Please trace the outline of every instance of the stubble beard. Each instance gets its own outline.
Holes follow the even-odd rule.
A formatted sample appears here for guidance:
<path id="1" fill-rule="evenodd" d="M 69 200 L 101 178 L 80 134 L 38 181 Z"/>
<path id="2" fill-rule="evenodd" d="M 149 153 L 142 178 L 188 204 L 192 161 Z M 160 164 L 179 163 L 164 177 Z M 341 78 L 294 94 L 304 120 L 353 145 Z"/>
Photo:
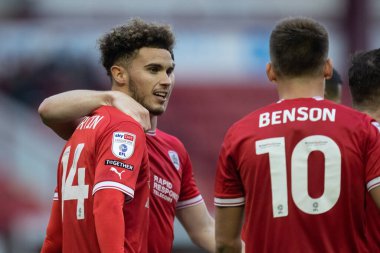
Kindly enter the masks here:
<path id="1" fill-rule="evenodd" d="M 165 111 L 165 109 L 156 109 L 152 108 L 149 104 L 145 102 L 145 98 L 148 96 L 140 96 L 139 93 L 138 87 L 135 82 L 133 82 L 130 78 L 129 83 L 129 90 L 131 94 L 131 97 L 148 110 L 151 115 L 158 116 L 162 115 Z"/>

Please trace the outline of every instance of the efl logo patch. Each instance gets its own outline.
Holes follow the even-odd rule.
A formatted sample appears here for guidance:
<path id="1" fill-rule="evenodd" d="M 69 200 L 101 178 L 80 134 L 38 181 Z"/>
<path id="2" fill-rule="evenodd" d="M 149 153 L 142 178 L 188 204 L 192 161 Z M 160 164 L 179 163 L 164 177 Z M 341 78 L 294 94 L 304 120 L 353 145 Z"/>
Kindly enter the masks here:
<path id="1" fill-rule="evenodd" d="M 113 134 L 112 147 L 112 153 L 117 157 L 121 159 L 127 159 L 131 157 L 134 151 L 136 136 L 134 134 L 126 132 L 114 132 Z"/>
<path id="2" fill-rule="evenodd" d="M 180 162 L 179 157 L 177 153 L 177 152 L 170 150 L 169 152 L 168 150 L 168 154 L 173 164 L 178 171 L 180 167 Z"/>

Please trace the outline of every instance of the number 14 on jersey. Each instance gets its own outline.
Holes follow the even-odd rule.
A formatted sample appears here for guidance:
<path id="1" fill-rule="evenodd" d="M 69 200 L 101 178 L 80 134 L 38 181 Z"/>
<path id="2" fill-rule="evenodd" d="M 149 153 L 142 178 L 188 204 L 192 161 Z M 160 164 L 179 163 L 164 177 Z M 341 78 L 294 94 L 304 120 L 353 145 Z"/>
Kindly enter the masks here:
<path id="1" fill-rule="evenodd" d="M 78 161 L 80 157 L 82 151 L 84 147 L 84 143 L 80 143 L 76 148 L 74 154 L 73 161 L 67 176 L 67 173 L 69 157 L 70 157 L 71 146 L 68 146 L 63 153 L 61 161 L 63 169 L 62 178 L 61 177 L 62 183 L 61 189 L 62 195 L 62 218 L 64 211 L 64 201 L 71 200 L 77 200 L 77 208 L 76 215 L 78 220 L 84 219 L 84 200 L 88 198 L 89 186 L 85 184 L 85 168 L 77 168 Z M 77 173 L 77 179 L 78 185 L 73 186 L 74 178 Z"/>

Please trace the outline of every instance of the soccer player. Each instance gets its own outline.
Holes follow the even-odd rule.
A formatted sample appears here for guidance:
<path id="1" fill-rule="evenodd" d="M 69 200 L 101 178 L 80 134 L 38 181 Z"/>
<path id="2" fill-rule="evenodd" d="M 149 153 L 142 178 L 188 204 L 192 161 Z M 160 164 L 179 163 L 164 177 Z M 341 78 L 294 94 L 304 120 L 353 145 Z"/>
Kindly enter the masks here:
<path id="1" fill-rule="evenodd" d="M 341 77 L 336 69 L 334 67 L 333 72 L 333 73 L 331 78 L 326 80 L 325 83 L 325 91 L 324 98 L 335 102 L 337 103 L 341 103 L 342 89 L 342 81 Z"/>
<path id="2" fill-rule="evenodd" d="M 328 34 L 325 28 L 313 19 L 298 17 L 283 19 L 275 26 L 270 37 L 270 62 L 267 66 L 268 79 L 276 84 L 280 100 L 253 112 L 234 124 L 227 132 L 222 146 L 217 168 L 215 188 L 216 221 L 216 240 L 217 252 L 239 252 L 241 247 L 241 230 L 247 253 L 255 252 L 266 253 L 288 252 L 299 253 L 368 252 L 363 219 L 365 212 L 365 192 L 369 191 L 380 208 L 380 170 L 380 133 L 373 119 L 363 113 L 323 99 L 325 79 L 330 78 L 333 70 L 331 61 L 328 57 Z"/>
<path id="3" fill-rule="evenodd" d="M 149 183 L 150 177 L 148 156 L 145 133 L 139 123 L 115 108 L 110 106 L 102 106 L 81 121 L 63 149 L 58 166 L 57 185 L 54 202 L 45 240 L 41 252 L 76 252 L 87 253 L 106 252 L 113 253 L 120 252 L 143 253 L 148 252 L 147 243 L 149 216 Z M 101 43 L 102 58 L 111 79 L 112 89 L 133 96 L 135 91 L 130 83 L 131 76 L 130 72 L 135 68 L 128 65 L 128 60 L 124 50 L 121 55 L 119 49 L 109 45 L 121 46 L 124 41 L 119 39 L 120 34 L 124 33 L 126 28 L 122 26 L 103 36 Z M 151 43 L 159 43 L 159 48 L 145 48 L 135 59 L 154 59 L 159 58 L 162 65 L 161 73 L 140 75 L 140 82 L 156 83 L 158 89 L 166 90 L 171 76 L 161 77 L 173 71 L 174 63 L 170 53 L 173 41 L 167 32 L 168 40 L 152 40 Z M 152 104 L 158 111 L 164 109 L 164 102 L 155 100 Z M 134 61 L 135 66 L 140 66 L 145 61 Z"/>
<path id="4" fill-rule="evenodd" d="M 157 129 L 157 117 L 165 112 L 174 84 L 174 59 L 173 50 L 164 49 L 168 39 L 175 41 L 172 32 L 167 26 L 153 23 L 147 23 L 141 20 L 133 20 L 121 28 L 117 29 L 106 38 L 101 41 L 101 47 L 103 54 L 103 64 L 107 71 L 116 71 L 116 76 L 123 79 L 131 91 L 129 95 L 148 110 L 151 118 L 151 129 L 146 132 L 146 141 L 148 150 L 151 173 L 150 182 L 150 216 L 148 242 L 148 253 L 171 253 L 174 237 L 173 231 L 174 219 L 177 217 L 195 244 L 209 252 L 215 252 L 214 221 L 208 211 L 194 180 L 191 161 L 183 144 L 175 137 Z M 83 117 L 103 104 L 112 104 L 123 111 L 131 105 L 131 99 L 126 99 L 126 96 L 115 91 L 100 91 L 74 90 L 53 96 L 44 100 L 39 109 L 40 114 L 44 122 L 63 137 L 71 136 L 72 131 L 73 119 Z M 117 56 L 118 58 L 110 59 L 104 55 Z"/>
<path id="5" fill-rule="evenodd" d="M 364 52 L 360 52 L 354 55 L 349 70 L 349 85 L 352 97 L 353 107 L 371 116 L 379 122 L 380 122 L 380 49 L 375 49 Z M 380 212 L 376 207 L 372 199 L 367 194 L 367 217 L 368 239 L 370 250 L 369 252 L 380 252 Z"/>

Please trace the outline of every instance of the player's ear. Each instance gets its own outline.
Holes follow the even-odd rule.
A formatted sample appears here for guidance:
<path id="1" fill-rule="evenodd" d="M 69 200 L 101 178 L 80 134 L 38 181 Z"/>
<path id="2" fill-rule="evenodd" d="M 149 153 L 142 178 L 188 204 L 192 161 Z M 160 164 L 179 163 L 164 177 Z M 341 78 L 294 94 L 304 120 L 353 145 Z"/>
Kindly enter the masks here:
<path id="1" fill-rule="evenodd" d="M 324 68 L 324 75 L 325 79 L 330 79 L 332 77 L 333 73 L 333 64 L 331 59 L 329 58 L 328 58 L 325 63 Z"/>
<path id="2" fill-rule="evenodd" d="M 128 80 L 128 75 L 126 70 L 124 67 L 117 65 L 113 65 L 111 68 L 111 73 L 113 78 L 116 82 L 117 85 L 124 85 Z"/>
<path id="3" fill-rule="evenodd" d="M 273 67 L 271 62 L 270 62 L 266 64 L 266 73 L 269 81 L 272 82 L 276 82 L 277 79 L 276 74 L 274 71 Z"/>

